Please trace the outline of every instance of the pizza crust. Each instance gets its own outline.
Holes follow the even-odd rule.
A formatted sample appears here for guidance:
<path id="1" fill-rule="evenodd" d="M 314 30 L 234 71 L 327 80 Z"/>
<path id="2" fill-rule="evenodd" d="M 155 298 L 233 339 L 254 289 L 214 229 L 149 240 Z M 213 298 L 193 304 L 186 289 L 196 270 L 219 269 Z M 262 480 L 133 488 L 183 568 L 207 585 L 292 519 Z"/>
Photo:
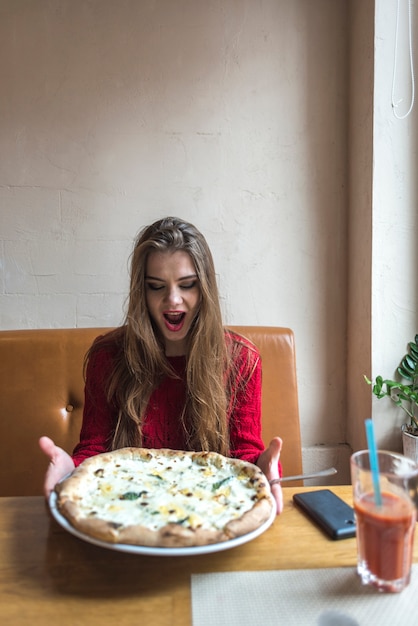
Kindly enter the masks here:
<path id="1" fill-rule="evenodd" d="M 82 533 L 105 542 L 156 547 L 178 547 L 201 546 L 227 541 L 256 530 L 270 518 L 274 505 L 267 479 L 256 465 L 237 459 L 231 459 L 212 452 L 191 452 L 166 449 L 126 448 L 92 457 L 83 462 L 71 475 L 56 486 L 58 509 L 74 528 Z"/>

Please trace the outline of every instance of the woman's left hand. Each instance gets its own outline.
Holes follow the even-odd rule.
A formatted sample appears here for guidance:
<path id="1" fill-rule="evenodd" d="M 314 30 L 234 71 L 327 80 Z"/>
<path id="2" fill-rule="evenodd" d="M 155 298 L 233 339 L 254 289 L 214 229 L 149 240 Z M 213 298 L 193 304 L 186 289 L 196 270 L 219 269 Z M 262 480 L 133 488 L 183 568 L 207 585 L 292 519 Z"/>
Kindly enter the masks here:
<path id="1" fill-rule="evenodd" d="M 278 437 L 274 437 L 270 443 L 268 448 L 258 457 L 257 465 L 263 472 L 269 481 L 279 478 L 279 464 L 280 454 L 282 447 L 282 440 Z M 277 483 L 271 486 L 271 490 L 272 494 L 275 499 L 277 508 L 277 516 L 283 511 L 283 495 L 281 485 Z"/>

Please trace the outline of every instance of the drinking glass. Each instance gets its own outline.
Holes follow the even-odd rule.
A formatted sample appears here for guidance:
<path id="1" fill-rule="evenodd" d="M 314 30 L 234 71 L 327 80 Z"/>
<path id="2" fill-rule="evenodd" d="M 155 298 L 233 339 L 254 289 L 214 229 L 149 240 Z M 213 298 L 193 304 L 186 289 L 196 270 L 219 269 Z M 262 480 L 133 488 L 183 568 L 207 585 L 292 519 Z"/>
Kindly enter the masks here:
<path id="1" fill-rule="evenodd" d="M 410 580 L 415 526 L 417 517 L 416 507 L 412 498 L 418 475 L 418 467 L 416 463 L 400 454 L 378 450 L 377 455 L 379 472 L 378 477 L 371 472 L 369 450 L 363 450 L 353 454 L 351 458 L 351 472 L 354 507 L 356 517 L 357 557 L 357 569 L 363 584 L 376 586 L 380 591 L 399 592 L 408 585 Z"/>

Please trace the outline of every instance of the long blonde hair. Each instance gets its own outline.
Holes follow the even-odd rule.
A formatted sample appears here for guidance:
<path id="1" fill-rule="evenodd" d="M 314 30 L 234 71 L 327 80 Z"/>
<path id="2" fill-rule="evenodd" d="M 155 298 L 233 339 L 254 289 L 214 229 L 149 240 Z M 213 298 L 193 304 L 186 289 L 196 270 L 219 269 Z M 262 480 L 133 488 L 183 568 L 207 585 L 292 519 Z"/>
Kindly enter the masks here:
<path id="1" fill-rule="evenodd" d="M 185 251 L 191 256 L 199 282 L 201 295 L 198 313 L 189 332 L 186 359 L 186 402 L 181 420 L 190 450 L 210 450 L 228 454 L 230 445 L 228 420 L 240 385 L 246 385 L 243 378 L 237 383 L 237 360 L 242 344 L 239 337 L 225 333 L 222 321 L 216 277 L 212 255 L 205 239 L 195 226 L 177 218 L 167 216 L 141 231 L 135 243 L 131 259 L 131 276 L 128 306 L 124 324 L 94 343 L 88 354 L 87 359 L 96 351 L 108 345 L 117 345 L 113 367 L 106 384 L 108 401 L 117 409 L 117 423 L 110 448 L 115 449 L 127 446 L 142 446 L 142 424 L 150 397 L 165 376 L 176 376 L 165 356 L 163 340 L 147 309 L 145 276 L 148 254 L 153 251 Z M 254 364 L 248 363 L 246 378 L 251 375 Z"/>

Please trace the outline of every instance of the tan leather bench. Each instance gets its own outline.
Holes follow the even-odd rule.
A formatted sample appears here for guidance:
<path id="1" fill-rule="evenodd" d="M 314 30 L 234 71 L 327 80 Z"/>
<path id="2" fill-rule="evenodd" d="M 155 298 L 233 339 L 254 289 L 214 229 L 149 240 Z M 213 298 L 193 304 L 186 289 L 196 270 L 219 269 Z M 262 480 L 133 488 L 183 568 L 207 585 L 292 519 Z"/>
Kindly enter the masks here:
<path id="1" fill-rule="evenodd" d="M 0 496 L 17 495 L 42 495 L 43 478 L 48 462 L 38 448 L 38 440 L 41 435 L 48 435 L 59 445 L 70 453 L 78 440 L 82 417 L 84 397 L 84 384 L 82 370 L 84 355 L 96 336 L 106 331 L 102 328 L 73 329 L 22 330 L 0 331 Z M 260 350 L 263 364 L 262 418 L 263 422 L 263 440 L 267 446 L 273 435 L 280 435 L 284 441 L 282 460 L 284 473 L 288 475 L 300 473 L 302 468 L 294 338 L 292 331 L 288 328 L 236 326 L 230 328 L 244 335 L 255 343 Z"/>

